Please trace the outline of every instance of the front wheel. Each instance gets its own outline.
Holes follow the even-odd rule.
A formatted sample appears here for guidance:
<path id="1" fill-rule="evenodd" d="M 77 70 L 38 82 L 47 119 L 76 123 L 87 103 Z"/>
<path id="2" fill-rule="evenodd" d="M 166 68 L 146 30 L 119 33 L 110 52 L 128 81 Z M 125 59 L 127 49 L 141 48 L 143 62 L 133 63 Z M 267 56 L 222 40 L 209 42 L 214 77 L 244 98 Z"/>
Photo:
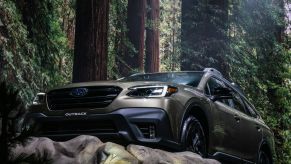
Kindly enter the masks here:
<path id="1" fill-rule="evenodd" d="M 207 157 L 207 148 L 206 139 L 203 127 L 202 126 L 198 119 L 197 120 L 194 116 L 190 116 L 184 121 L 183 128 L 183 136 L 182 134 L 183 139 L 183 143 L 186 150 L 191 151 L 198 154 L 203 157 Z"/>
<path id="2" fill-rule="evenodd" d="M 267 153 L 265 151 L 261 150 L 260 150 L 258 158 L 258 162 L 256 163 L 261 164 L 271 164 L 271 160 Z"/>

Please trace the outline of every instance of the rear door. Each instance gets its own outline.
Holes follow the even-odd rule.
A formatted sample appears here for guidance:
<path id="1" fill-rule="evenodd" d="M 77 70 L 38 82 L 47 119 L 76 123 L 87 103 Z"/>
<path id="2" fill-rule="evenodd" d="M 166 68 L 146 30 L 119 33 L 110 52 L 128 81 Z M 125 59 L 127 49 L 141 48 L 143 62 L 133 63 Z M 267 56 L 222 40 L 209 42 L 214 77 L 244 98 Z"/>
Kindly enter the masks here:
<path id="1" fill-rule="evenodd" d="M 238 155 L 239 157 L 244 159 L 251 160 L 256 156 L 261 139 L 262 136 L 260 123 L 258 121 L 254 116 L 255 116 L 255 112 L 251 110 L 252 108 L 250 104 L 242 97 L 243 96 L 231 87 L 228 87 L 233 89 L 232 96 L 233 94 L 232 99 L 229 100 L 229 106 L 235 110 L 237 110 L 237 114 L 236 116 L 238 120 L 240 123 L 240 127 L 239 132 L 237 136 L 237 142 L 235 146 L 234 146 L 237 151 L 238 151 Z"/>
<path id="2" fill-rule="evenodd" d="M 241 135 L 240 139 L 243 144 L 240 148 L 241 152 L 243 152 L 242 156 L 243 156 L 244 159 L 251 160 L 255 160 L 256 156 L 258 152 L 259 146 L 262 139 L 262 130 L 261 123 L 257 117 L 257 116 L 252 107 L 247 101 L 243 99 L 246 108 L 244 109 L 246 110 L 244 114 L 242 114 L 241 121 Z"/>

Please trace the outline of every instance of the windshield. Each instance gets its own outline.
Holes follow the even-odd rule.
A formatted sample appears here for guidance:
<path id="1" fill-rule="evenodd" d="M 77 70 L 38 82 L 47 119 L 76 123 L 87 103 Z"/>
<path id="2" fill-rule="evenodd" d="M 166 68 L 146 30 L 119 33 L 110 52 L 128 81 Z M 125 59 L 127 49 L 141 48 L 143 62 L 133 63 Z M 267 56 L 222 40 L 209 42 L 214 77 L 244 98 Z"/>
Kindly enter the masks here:
<path id="1" fill-rule="evenodd" d="M 142 74 L 138 74 L 130 76 L 120 80 L 121 81 L 153 81 L 170 82 L 179 84 L 188 85 L 195 87 L 197 87 L 204 73 L 202 72 L 168 72 L 166 73 L 160 73 Z"/>

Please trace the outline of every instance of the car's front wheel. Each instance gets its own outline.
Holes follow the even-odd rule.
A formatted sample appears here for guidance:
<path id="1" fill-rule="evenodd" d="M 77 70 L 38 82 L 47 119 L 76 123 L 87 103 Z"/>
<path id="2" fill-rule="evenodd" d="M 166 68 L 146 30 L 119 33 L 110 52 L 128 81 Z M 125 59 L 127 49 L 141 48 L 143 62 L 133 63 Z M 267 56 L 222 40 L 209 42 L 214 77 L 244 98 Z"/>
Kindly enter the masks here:
<path id="1" fill-rule="evenodd" d="M 183 128 L 183 143 L 186 150 L 191 151 L 200 155 L 203 157 L 207 157 L 207 147 L 205 133 L 203 127 L 198 119 L 197 120 L 194 116 L 190 116 L 184 121 Z"/>
<path id="2" fill-rule="evenodd" d="M 260 150 L 258 158 L 258 162 L 256 163 L 261 164 L 271 164 L 272 163 L 270 158 L 268 154 L 263 150 Z"/>

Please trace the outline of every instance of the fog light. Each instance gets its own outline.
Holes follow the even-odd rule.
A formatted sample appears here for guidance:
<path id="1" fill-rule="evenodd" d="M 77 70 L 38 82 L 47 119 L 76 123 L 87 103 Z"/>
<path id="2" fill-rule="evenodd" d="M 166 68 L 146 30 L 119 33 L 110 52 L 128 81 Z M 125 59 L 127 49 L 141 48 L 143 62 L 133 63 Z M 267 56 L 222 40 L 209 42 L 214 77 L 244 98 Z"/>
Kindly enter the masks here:
<path id="1" fill-rule="evenodd" d="M 152 139 L 156 138 L 156 133 L 155 130 L 156 132 L 155 127 L 154 125 L 150 125 L 149 127 L 150 139 Z"/>

